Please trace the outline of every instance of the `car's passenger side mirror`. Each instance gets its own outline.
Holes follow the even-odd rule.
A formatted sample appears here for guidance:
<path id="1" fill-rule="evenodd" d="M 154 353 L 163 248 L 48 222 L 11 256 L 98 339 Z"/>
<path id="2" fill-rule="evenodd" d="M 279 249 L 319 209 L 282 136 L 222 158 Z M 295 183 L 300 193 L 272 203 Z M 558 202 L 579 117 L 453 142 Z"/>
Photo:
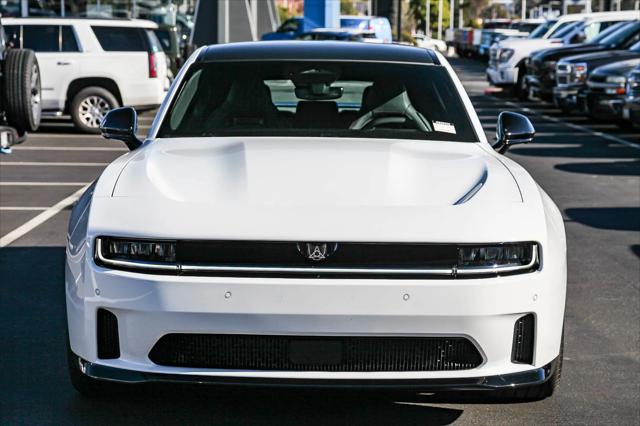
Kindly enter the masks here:
<path id="1" fill-rule="evenodd" d="M 100 124 L 100 130 L 103 137 L 110 139 L 120 140 L 124 142 L 130 150 L 134 150 L 139 147 L 142 143 L 136 136 L 137 128 L 137 114 L 134 108 L 128 107 L 123 107 L 109 111 L 105 116 Z"/>
<path id="2" fill-rule="evenodd" d="M 498 118 L 497 123 L 496 136 L 493 148 L 500 153 L 504 153 L 513 145 L 527 143 L 531 142 L 535 134 L 535 130 L 529 119 L 525 116 L 521 114 L 512 112 L 501 112 Z"/>

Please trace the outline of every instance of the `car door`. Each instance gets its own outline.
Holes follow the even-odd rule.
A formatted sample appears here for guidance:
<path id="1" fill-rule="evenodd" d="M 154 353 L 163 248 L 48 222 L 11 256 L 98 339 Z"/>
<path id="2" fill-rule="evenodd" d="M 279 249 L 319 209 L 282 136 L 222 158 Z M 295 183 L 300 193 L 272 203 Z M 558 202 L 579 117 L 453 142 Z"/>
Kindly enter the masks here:
<path id="1" fill-rule="evenodd" d="M 36 52 L 41 74 L 42 98 L 43 110 L 56 111 L 62 111 L 65 105 L 67 89 L 70 83 L 79 73 L 79 62 L 80 48 L 71 25 L 28 24 L 22 26 L 22 47 Z"/>

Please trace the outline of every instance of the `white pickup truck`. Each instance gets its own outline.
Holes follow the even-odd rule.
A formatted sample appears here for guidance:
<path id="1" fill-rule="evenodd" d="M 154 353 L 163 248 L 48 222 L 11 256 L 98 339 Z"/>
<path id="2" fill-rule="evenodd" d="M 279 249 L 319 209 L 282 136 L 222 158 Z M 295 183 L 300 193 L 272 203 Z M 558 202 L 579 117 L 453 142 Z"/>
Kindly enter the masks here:
<path id="1" fill-rule="evenodd" d="M 502 40 L 492 46 L 489 53 L 489 65 L 486 71 L 487 78 L 492 85 L 507 88 L 514 88 L 517 95 L 526 95 L 525 78 L 526 66 L 525 61 L 533 52 L 565 43 L 587 42 L 609 26 L 621 21 L 640 19 L 640 11 L 624 11 L 622 12 L 605 12 L 578 14 L 570 14 L 562 16 L 555 22 L 541 38 L 515 39 L 508 39 Z M 569 26 L 579 22 L 585 22 L 578 31 L 572 32 Z"/>
<path id="2" fill-rule="evenodd" d="M 153 31 L 158 25 L 150 21 L 119 19 L 14 18 L 7 18 L 2 20 L 9 42 L 14 46 L 35 51 L 41 70 L 43 117 L 70 115 L 76 127 L 83 132 L 98 133 L 101 120 L 109 110 L 127 104 L 139 108 L 151 108 L 160 105 L 169 86 L 167 75 L 167 60 L 159 42 Z"/>

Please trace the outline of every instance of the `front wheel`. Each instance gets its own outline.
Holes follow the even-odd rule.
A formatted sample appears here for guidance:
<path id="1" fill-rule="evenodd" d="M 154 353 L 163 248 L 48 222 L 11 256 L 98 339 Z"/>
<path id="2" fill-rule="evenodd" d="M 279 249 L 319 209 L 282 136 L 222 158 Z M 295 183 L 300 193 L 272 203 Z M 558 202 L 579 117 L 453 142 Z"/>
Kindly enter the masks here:
<path id="1" fill-rule="evenodd" d="M 0 87 L 0 96 L 3 96 L 3 103 L 6 108 L 6 114 L 9 125 L 15 127 L 19 135 L 36 130 L 40 123 L 42 106 L 41 101 L 41 88 L 40 71 L 35 53 L 31 50 L 21 49 L 9 49 L 6 54 L 5 63 L 4 87 Z"/>
<path id="2" fill-rule="evenodd" d="M 118 107 L 119 103 L 113 94 L 107 90 L 101 87 L 87 87 L 78 92 L 71 101 L 70 108 L 71 117 L 77 129 L 85 133 L 94 133 L 96 134 L 100 132 L 99 127 L 101 122 L 104 117 L 110 110 Z"/>

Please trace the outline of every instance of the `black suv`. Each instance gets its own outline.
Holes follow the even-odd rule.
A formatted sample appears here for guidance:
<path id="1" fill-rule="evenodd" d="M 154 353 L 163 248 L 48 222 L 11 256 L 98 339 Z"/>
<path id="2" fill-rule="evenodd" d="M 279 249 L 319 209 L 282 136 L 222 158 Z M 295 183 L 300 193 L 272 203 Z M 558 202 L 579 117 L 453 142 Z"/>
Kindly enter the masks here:
<path id="1" fill-rule="evenodd" d="M 0 149 L 5 151 L 12 145 L 23 142 L 26 138 L 27 132 L 36 130 L 39 126 L 41 114 L 41 106 L 40 97 L 41 93 L 40 72 L 35 54 L 32 50 L 22 49 L 16 49 L 9 45 L 0 20 Z"/>

